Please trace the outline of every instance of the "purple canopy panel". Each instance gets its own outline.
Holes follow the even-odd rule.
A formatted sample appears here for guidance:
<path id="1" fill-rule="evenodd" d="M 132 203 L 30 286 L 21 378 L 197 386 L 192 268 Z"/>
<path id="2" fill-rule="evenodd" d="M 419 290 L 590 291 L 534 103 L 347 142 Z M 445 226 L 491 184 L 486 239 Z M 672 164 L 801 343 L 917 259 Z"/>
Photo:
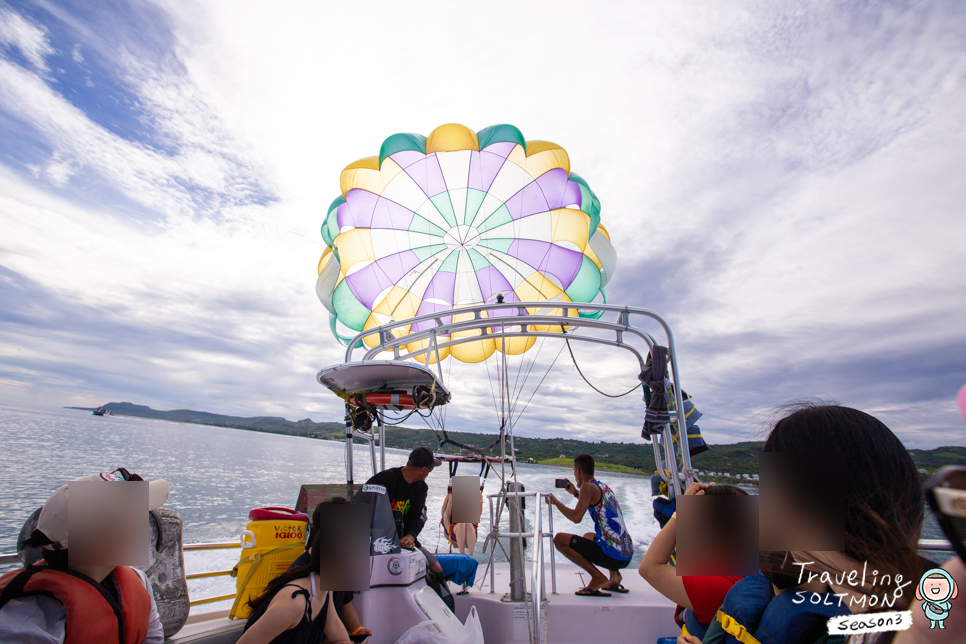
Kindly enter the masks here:
<path id="1" fill-rule="evenodd" d="M 375 228 L 390 229 L 402 231 L 407 231 L 411 223 L 414 216 L 413 212 L 393 201 L 380 197 L 375 207 L 372 218 L 370 228 Z"/>
<path id="2" fill-rule="evenodd" d="M 584 254 L 549 243 L 536 240 L 518 239 L 512 242 L 506 254 L 526 263 L 542 273 L 556 277 L 562 285 L 564 289 L 568 288 L 576 276 L 582 264 Z"/>
<path id="3" fill-rule="evenodd" d="M 382 292 L 391 287 L 407 272 L 419 264 L 419 259 L 412 251 L 408 250 L 379 259 L 345 278 L 351 291 L 363 305 L 372 310 L 375 298 Z"/>
<path id="4" fill-rule="evenodd" d="M 475 271 L 475 277 L 478 283 L 484 302 L 490 303 L 496 301 L 496 293 L 513 294 L 512 287 L 506 278 L 494 266 L 488 265 Z"/>
<path id="5" fill-rule="evenodd" d="M 540 186 L 537 182 L 531 182 L 507 200 L 505 204 L 513 220 L 517 220 L 538 213 L 546 212 L 550 209 L 549 204 Z"/>
<path id="6" fill-rule="evenodd" d="M 418 317 L 435 313 L 441 311 L 450 311 L 453 307 L 448 304 L 443 304 L 423 301 L 418 310 L 416 316 Z M 436 327 L 435 320 L 426 320 L 412 325 L 411 332 L 416 332 Z M 444 316 L 440 318 L 444 324 L 449 324 L 452 320 L 452 316 Z"/>
<path id="7" fill-rule="evenodd" d="M 420 160 L 425 158 L 425 154 L 421 152 L 413 150 L 404 150 L 391 155 L 389 158 L 393 159 L 401 168 L 405 168 Z"/>
<path id="8" fill-rule="evenodd" d="M 484 148 L 481 152 L 493 154 L 502 158 L 506 159 L 518 144 L 511 141 L 500 141 L 492 144 Z"/>
<path id="9" fill-rule="evenodd" d="M 439 271 L 432 278 L 422 296 L 422 300 L 433 299 L 437 299 L 448 303 L 451 309 L 455 290 L 456 274 L 448 271 Z"/>
<path id="10" fill-rule="evenodd" d="M 488 191 L 493 181 L 506 161 L 505 155 L 504 157 L 489 151 L 496 146 L 491 146 L 483 152 L 472 152 L 470 162 L 468 187 L 483 191 Z"/>
<path id="11" fill-rule="evenodd" d="M 404 170 L 417 184 L 427 197 L 432 197 L 446 191 L 447 189 L 438 161 L 434 153 L 421 160 L 411 164 Z"/>
<path id="12" fill-rule="evenodd" d="M 372 216 L 379 196 L 362 189 L 351 189 L 346 196 L 346 203 L 339 205 L 337 212 L 337 222 L 340 228 L 347 226 L 352 226 L 356 228 L 369 228 L 372 220 Z"/>
<path id="13" fill-rule="evenodd" d="M 574 204 L 582 207 L 582 195 L 579 184 L 568 180 L 566 186 L 566 191 L 563 200 L 563 207 Z"/>
<path id="14" fill-rule="evenodd" d="M 578 192 L 578 201 L 566 201 L 568 190 L 568 175 L 566 171 L 560 168 L 556 168 L 545 173 L 536 179 L 535 183 L 540 187 L 548 205 L 548 209 L 557 209 L 573 203 L 579 203 L 579 189 Z"/>

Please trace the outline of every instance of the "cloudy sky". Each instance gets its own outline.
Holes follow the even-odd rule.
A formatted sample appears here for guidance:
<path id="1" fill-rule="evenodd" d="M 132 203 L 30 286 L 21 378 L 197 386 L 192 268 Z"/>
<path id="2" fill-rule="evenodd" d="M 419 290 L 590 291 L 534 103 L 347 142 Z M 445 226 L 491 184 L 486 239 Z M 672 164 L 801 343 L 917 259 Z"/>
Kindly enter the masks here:
<path id="1" fill-rule="evenodd" d="M 822 396 L 875 413 L 914 448 L 966 443 L 966 429 L 953 401 L 966 376 L 966 4 L 959 2 L 608 2 L 367 3 L 293 2 L 18 3 L 0 1 L 0 399 L 46 405 L 92 405 L 114 400 L 236 414 L 336 420 L 341 405 L 314 382 L 314 372 L 343 358 L 314 289 L 324 211 L 339 191 L 339 172 L 350 161 L 377 153 L 382 139 L 395 132 L 427 133 L 440 124 L 458 122 L 477 130 L 495 123 L 513 123 L 530 139 L 554 140 L 568 150 L 573 168 L 594 186 L 621 261 L 607 293 L 611 302 L 647 307 L 666 315 L 676 332 L 683 384 L 706 416 L 700 423 L 711 443 L 755 439 L 770 408 L 795 398 Z M 637 394 L 610 402 L 583 384 L 564 350 L 516 428 L 524 436 L 574 435 L 597 440 L 638 440 L 643 408 Z M 497 429 L 486 367 L 456 365 L 449 376 L 457 395 L 446 419 L 451 428 L 485 431 Z M 585 374 L 600 388 L 616 393 L 635 384 L 635 366 L 625 355 L 580 345 L 574 349 Z M 521 398 L 524 402 L 561 347 L 547 342 Z"/>

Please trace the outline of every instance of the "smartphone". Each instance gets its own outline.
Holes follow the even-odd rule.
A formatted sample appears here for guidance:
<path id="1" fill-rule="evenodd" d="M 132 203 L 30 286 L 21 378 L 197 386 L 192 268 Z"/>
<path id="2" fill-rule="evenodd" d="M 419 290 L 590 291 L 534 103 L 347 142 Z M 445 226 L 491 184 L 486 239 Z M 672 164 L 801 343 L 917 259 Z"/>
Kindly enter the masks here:
<path id="1" fill-rule="evenodd" d="M 350 634 L 349 636 L 351 641 L 355 644 L 361 644 L 366 641 L 369 636 L 364 634 L 360 634 L 356 635 Z"/>
<path id="2" fill-rule="evenodd" d="M 565 478 L 563 479 L 555 479 L 555 488 L 560 489 L 567 489 L 569 484 L 569 480 Z"/>

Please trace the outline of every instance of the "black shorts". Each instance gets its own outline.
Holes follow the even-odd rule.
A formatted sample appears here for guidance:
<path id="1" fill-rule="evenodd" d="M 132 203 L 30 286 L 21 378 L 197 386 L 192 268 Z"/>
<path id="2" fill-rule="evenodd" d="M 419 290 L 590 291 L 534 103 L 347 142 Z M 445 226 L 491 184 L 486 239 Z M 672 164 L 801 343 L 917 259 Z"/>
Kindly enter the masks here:
<path id="1" fill-rule="evenodd" d="M 572 535 L 570 539 L 569 547 L 585 558 L 590 563 L 608 570 L 619 570 L 625 568 L 629 565 L 630 561 L 623 561 L 612 558 L 603 552 L 601 548 L 595 541 L 576 535 Z"/>

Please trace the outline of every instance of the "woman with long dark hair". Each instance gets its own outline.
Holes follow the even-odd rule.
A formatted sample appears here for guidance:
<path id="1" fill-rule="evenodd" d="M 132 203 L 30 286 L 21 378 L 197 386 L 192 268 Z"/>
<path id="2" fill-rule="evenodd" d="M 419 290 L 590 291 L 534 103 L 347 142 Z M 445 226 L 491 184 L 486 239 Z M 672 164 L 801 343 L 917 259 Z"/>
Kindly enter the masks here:
<path id="1" fill-rule="evenodd" d="M 845 637 L 828 635 L 826 623 L 830 616 L 852 613 L 905 610 L 914 598 L 917 581 L 926 567 L 918 555 L 917 544 L 924 514 L 922 490 L 919 475 L 910 454 L 896 436 L 881 421 L 861 411 L 832 404 L 799 404 L 783 408 L 784 415 L 775 423 L 764 446 L 764 454 L 775 453 L 784 467 L 780 476 L 762 480 L 763 492 L 760 508 L 760 540 L 763 547 L 776 536 L 817 543 L 839 540 L 838 549 L 770 550 L 760 552 L 761 577 L 746 577 L 729 591 L 721 610 L 703 640 L 704 644 L 733 643 L 746 633 L 763 641 L 779 641 L 789 644 L 843 641 Z M 892 641 L 895 631 L 865 636 L 862 642 L 882 644 Z M 810 607 L 812 595 L 824 598 L 817 608 Z M 810 598 L 804 603 L 793 602 L 795 596 Z M 763 488 L 777 478 L 776 489 Z M 699 641 L 695 638 L 680 638 L 689 644 Z M 828 476 L 815 476 L 819 470 Z"/>
<path id="2" fill-rule="evenodd" d="M 316 531 L 311 537 L 311 553 L 308 565 L 294 566 L 270 582 L 263 594 L 248 603 L 254 609 L 237 644 L 317 644 L 325 640 L 337 644 L 349 644 L 349 636 L 337 613 L 331 591 L 322 591 L 318 572 L 321 568 L 321 531 Z"/>

